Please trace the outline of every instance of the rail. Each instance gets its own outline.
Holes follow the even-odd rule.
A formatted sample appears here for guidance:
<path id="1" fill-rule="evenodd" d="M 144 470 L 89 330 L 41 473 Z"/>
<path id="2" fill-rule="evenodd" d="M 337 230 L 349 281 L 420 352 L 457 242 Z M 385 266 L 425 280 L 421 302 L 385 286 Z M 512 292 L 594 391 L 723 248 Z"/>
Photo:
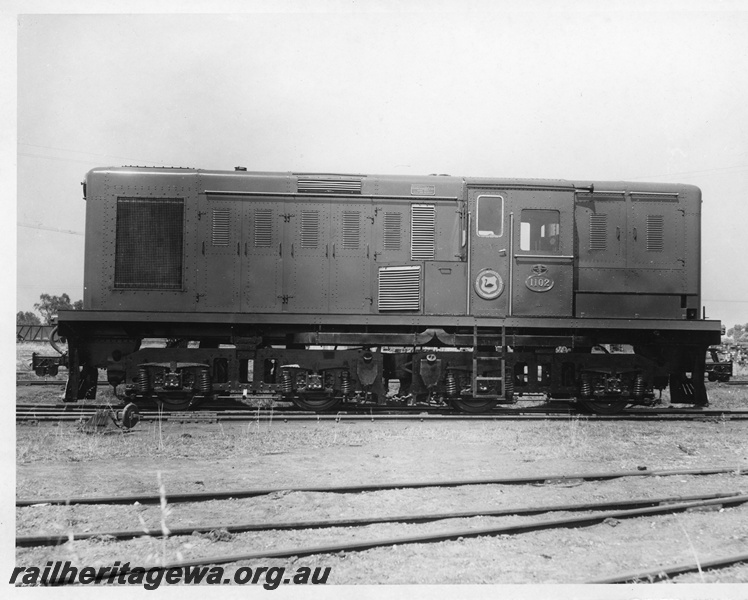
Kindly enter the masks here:
<path id="1" fill-rule="evenodd" d="M 653 498 L 630 499 L 611 501 L 541 506 L 496 508 L 483 508 L 466 511 L 439 513 L 424 513 L 375 517 L 346 518 L 283 522 L 260 522 L 241 524 L 209 524 L 169 528 L 168 536 L 191 535 L 195 532 L 202 533 L 218 530 L 225 530 L 229 533 L 242 533 L 251 531 L 308 529 L 361 526 L 384 523 L 419 523 L 450 519 L 481 517 L 495 517 L 544 514 L 551 512 L 575 512 L 629 509 L 651 507 L 666 504 L 678 504 L 688 502 L 703 502 L 720 499 L 729 500 L 742 495 L 738 492 L 727 492 L 704 495 L 676 496 Z M 66 542 L 106 537 L 111 540 L 127 540 L 142 537 L 162 537 L 164 533 L 159 531 L 149 532 L 140 529 L 124 531 L 72 532 L 56 535 L 16 536 L 16 547 L 24 547 L 58 545 Z"/>
<path id="2" fill-rule="evenodd" d="M 354 493 L 395 489 L 408 489 L 434 487 L 458 487 L 476 485 L 524 485 L 538 483 L 572 481 L 596 481 L 617 479 L 627 477 L 657 477 L 691 475 L 709 475 L 729 473 L 739 475 L 748 474 L 748 468 L 731 466 L 702 469 L 688 469 L 660 470 L 640 469 L 633 471 L 608 472 L 559 475 L 546 475 L 522 477 L 499 477 L 478 479 L 393 482 L 385 483 L 340 485 L 336 486 L 313 486 L 293 488 L 263 488 L 169 494 L 165 497 L 169 503 L 195 502 L 200 501 L 265 496 L 274 493 L 285 492 Z M 57 505 L 88 504 L 130 504 L 137 502 L 144 504 L 158 504 L 162 502 L 162 495 L 135 495 L 84 497 L 21 499 L 16 500 L 16 507 L 44 504 Z"/>
<path id="3" fill-rule="evenodd" d="M 716 499 L 660 505 L 652 507 L 613 511 L 607 511 L 592 515 L 526 522 L 521 524 L 453 529 L 449 531 L 425 534 L 329 543 L 323 545 L 262 550 L 228 555 L 217 555 L 168 563 L 158 563 L 148 566 L 146 570 L 152 569 L 165 571 L 169 569 L 225 564 L 259 559 L 301 557 L 342 552 L 355 552 L 380 547 L 387 547 L 418 543 L 430 543 L 446 541 L 453 541 L 484 536 L 515 535 L 531 532 L 564 528 L 576 528 L 597 525 L 608 521 L 684 512 L 705 507 L 713 507 L 738 506 L 748 502 L 748 495 L 736 495 Z M 120 575 L 129 573 L 130 568 L 128 563 L 119 570 Z"/>

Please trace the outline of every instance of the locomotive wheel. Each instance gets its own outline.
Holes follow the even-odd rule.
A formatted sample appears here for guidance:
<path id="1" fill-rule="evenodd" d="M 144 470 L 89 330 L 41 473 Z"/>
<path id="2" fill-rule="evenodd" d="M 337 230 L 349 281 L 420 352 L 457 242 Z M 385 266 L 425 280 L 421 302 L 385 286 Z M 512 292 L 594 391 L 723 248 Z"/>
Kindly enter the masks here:
<path id="1" fill-rule="evenodd" d="M 178 411 L 187 410 L 192 404 L 195 396 L 186 395 L 177 397 L 165 395 L 159 395 L 156 399 L 158 404 L 163 407 L 164 410 Z"/>
<path id="2" fill-rule="evenodd" d="M 452 405 L 457 409 L 464 412 L 476 414 L 489 411 L 495 407 L 498 403 L 498 398 L 485 399 L 468 397 L 464 398 L 460 397 L 451 398 Z"/>
<path id="3" fill-rule="evenodd" d="M 303 410 L 318 412 L 326 411 L 331 409 L 339 403 L 341 399 L 327 394 L 316 395 L 293 396 L 292 400 L 296 406 Z"/>
<path id="4" fill-rule="evenodd" d="M 584 400 L 580 401 L 582 405 L 594 413 L 602 415 L 612 415 L 621 413 L 625 409 L 629 402 L 627 399 L 601 399 L 599 400 Z"/>

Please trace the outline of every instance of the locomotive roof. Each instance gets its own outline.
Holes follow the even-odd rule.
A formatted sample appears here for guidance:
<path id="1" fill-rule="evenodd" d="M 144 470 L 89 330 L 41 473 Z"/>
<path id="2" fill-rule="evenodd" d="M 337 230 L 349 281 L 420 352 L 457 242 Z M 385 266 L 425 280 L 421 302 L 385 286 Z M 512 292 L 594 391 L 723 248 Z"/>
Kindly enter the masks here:
<path id="1" fill-rule="evenodd" d="M 565 189 L 583 191 L 649 192 L 700 191 L 697 187 L 689 184 L 621 181 L 548 179 L 533 178 L 484 177 L 454 176 L 443 174 L 414 175 L 406 174 L 368 174 L 358 173 L 250 171 L 240 168 L 233 170 L 220 170 L 173 167 L 121 166 L 123 167 L 99 167 L 92 169 L 87 173 L 87 177 L 115 173 L 124 175 L 130 173 L 134 176 L 149 174 L 181 178 L 199 175 L 209 180 L 215 178 L 238 180 L 262 179 L 269 182 L 274 180 L 315 182 L 326 181 L 335 183 L 344 182 L 358 182 L 385 186 L 389 183 L 396 185 L 415 184 L 439 185 L 439 196 L 459 193 L 463 186 L 478 187 L 546 189 Z M 387 193 L 386 188 L 382 188 L 381 193 Z"/>

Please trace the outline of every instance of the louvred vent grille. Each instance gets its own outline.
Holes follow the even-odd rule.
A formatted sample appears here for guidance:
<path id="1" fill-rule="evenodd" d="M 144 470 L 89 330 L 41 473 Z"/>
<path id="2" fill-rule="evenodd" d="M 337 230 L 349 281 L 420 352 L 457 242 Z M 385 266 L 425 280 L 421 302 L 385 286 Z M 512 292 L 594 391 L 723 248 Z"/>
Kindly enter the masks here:
<path id="1" fill-rule="evenodd" d="M 664 249 L 664 215 L 648 215 L 646 223 L 647 238 L 646 247 L 647 251 L 656 252 L 662 252 Z"/>
<path id="2" fill-rule="evenodd" d="M 435 205 L 413 205 L 411 209 L 411 260 L 434 260 L 435 254 Z"/>
<path id="3" fill-rule="evenodd" d="M 319 211 L 301 211 L 301 248 L 317 248 L 319 235 Z"/>
<path id="4" fill-rule="evenodd" d="M 590 237 L 589 246 L 590 250 L 597 251 L 606 250 L 607 246 L 607 214 L 590 214 Z"/>
<path id="5" fill-rule="evenodd" d="M 379 311 L 419 311 L 421 305 L 420 290 L 421 266 L 399 266 L 397 267 L 380 267 L 379 272 L 378 303 Z"/>
<path id="6" fill-rule="evenodd" d="M 342 213 L 343 245 L 343 249 L 358 249 L 360 241 L 360 213 L 351 211 L 345 211 Z"/>
<path id="7" fill-rule="evenodd" d="M 268 209 L 257 209 L 255 212 L 254 227 L 254 247 L 261 248 L 270 247 L 272 243 L 272 211 Z"/>
<path id="8" fill-rule="evenodd" d="M 383 242 L 384 250 L 396 251 L 401 249 L 401 225 L 402 215 L 399 213 L 393 213 L 389 212 L 384 214 L 384 237 Z"/>
<path id="9" fill-rule="evenodd" d="M 361 180 L 353 179 L 335 179 L 299 178 L 297 184 L 297 189 L 298 193 L 302 194 L 306 193 L 311 194 L 361 194 L 362 184 Z"/>
<path id="10" fill-rule="evenodd" d="M 228 246 L 230 233 L 230 211 L 227 209 L 214 209 L 212 212 L 212 246 Z"/>

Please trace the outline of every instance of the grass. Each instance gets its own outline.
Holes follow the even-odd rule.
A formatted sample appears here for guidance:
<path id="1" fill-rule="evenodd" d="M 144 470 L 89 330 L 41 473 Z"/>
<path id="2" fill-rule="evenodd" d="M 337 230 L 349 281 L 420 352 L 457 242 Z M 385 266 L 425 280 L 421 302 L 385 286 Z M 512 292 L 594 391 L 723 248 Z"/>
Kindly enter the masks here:
<path id="1" fill-rule="evenodd" d="M 748 458 L 743 429 L 739 422 L 675 422 L 669 423 L 627 422 L 624 427 L 614 422 L 594 422 L 575 416 L 567 421 L 516 422 L 490 422 L 478 424 L 372 424 L 360 422 L 353 425 L 324 422 L 301 427 L 252 422 L 242 425 L 183 426 L 166 422 L 145 423 L 130 432 L 122 432 L 86 434 L 66 425 L 51 427 L 19 426 L 17 430 L 17 460 L 19 464 L 53 461 L 82 462 L 102 459 L 151 458 L 225 459 L 300 451 L 309 452 L 327 448 L 376 447 L 406 443 L 432 446 L 441 444 L 482 445 L 497 455 L 512 454 L 528 461 L 559 458 L 619 463 L 639 460 L 641 456 L 657 456 L 659 460 L 702 460 L 708 457 L 725 464 L 744 463 Z"/>

